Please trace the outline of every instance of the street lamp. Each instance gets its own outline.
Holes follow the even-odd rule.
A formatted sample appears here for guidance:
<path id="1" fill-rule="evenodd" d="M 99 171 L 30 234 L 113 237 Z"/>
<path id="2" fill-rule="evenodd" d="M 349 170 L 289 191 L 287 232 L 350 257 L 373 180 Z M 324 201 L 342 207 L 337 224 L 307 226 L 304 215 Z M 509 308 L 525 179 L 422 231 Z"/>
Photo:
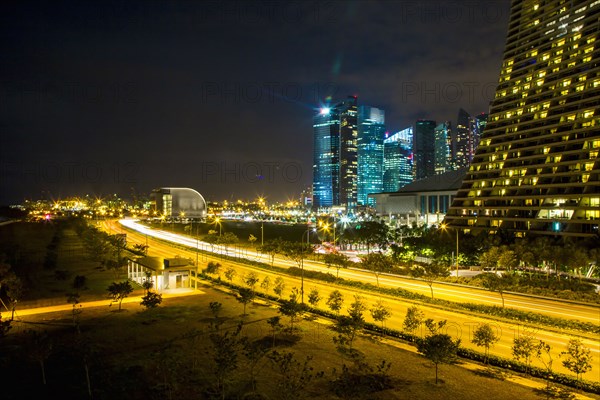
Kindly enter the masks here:
<path id="1" fill-rule="evenodd" d="M 221 225 L 220 218 L 215 215 L 214 218 L 214 223 L 219 225 L 219 236 L 221 236 Z"/>
<path id="2" fill-rule="evenodd" d="M 456 234 L 456 272 L 457 280 L 458 282 L 459 273 L 458 275 L 459 267 L 459 241 L 458 228 L 452 228 L 455 230 Z M 450 225 L 444 224 L 442 224 L 441 227 L 444 231 L 447 229 L 451 229 Z"/>
<path id="3" fill-rule="evenodd" d="M 301 264 L 301 301 L 303 305 L 304 303 L 304 270 L 303 261 Z M 301 239 L 301 243 L 303 246 L 304 240 L 304 234 L 307 234 L 307 249 L 309 248 L 310 244 L 309 242 L 311 229 L 307 229 L 303 234 Z M 316 231 L 315 227 L 314 229 L 313 227 L 312 231 Z"/>

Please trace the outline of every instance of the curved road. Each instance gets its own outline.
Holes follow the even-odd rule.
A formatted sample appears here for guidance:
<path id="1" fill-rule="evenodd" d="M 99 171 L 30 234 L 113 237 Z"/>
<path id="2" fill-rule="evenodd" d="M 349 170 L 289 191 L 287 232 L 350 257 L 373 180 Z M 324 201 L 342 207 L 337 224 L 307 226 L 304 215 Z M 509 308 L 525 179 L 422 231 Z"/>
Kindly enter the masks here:
<path id="1" fill-rule="evenodd" d="M 544 314 L 555 317 L 578 320 L 591 323 L 600 324 L 600 306 L 570 303 L 565 301 L 505 293 L 505 306 L 526 311 Z M 260 261 L 270 264 L 270 256 L 258 254 L 245 248 L 226 248 L 216 245 L 212 246 L 207 243 L 185 236 L 166 231 L 149 228 L 132 220 L 120 220 L 119 223 L 128 228 L 139 232 L 142 238 L 153 237 L 194 248 L 197 246 L 201 250 Z M 435 282 L 433 286 L 434 297 L 456 302 L 467 302 L 501 306 L 502 302 L 499 294 L 482 289 Z M 388 287 L 401 288 L 414 292 L 430 296 L 431 292 L 429 285 L 424 281 L 393 275 L 380 275 L 379 280 L 379 285 Z M 377 284 L 376 278 L 372 272 L 353 269 L 341 269 L 338 274 L 342 278 L 356 280 Z M 328 269 L 324 263 L 305 260 L 304 269 L 336 273 L 335 269 Z M 110 232 L 126 232 L 114 221 L 103 221 L 103 228 Z M 297 266 L 295 263 L 277 255 L 274 261 L 275 265 L 284 267 Z"/>

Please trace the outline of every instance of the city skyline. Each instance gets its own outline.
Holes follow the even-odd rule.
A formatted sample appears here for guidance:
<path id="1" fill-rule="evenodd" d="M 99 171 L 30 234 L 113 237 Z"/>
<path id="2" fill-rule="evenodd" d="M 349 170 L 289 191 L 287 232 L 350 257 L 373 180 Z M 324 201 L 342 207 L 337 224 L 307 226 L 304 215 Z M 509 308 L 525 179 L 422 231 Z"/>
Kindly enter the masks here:
<path id="1" fill-rule="evenodd" d="M 0 86 L 1 172 L 1 204 L 9 204 L 32 198 L 68 196 L 79 193 L 105 195 L 110 193 L 148 195 L 153 188 L 164 186 L 193 187 L 211 199 L 269 197 L 273 202 L 296 196 L 312 182 L 312 115 L 328 99 L 357 94 L 363 103 L 386 111 L 386 125 L 396 130 L 413 123 L 417 119 L 452 120 L 460 106 L 471 113 L 487 112 L 497 81 L 508 18 L 509 3 L 496 1 L 460 3 L 428 2 L 343 2 L 271 3 L 221 2 L 202 7 L 189 3 L 114 3 L 92 4 L 68 2 L 44 5 L 25 2 L 2 4 L 2 53 L 11 54 L 0 67 L 3 77 Z"/>

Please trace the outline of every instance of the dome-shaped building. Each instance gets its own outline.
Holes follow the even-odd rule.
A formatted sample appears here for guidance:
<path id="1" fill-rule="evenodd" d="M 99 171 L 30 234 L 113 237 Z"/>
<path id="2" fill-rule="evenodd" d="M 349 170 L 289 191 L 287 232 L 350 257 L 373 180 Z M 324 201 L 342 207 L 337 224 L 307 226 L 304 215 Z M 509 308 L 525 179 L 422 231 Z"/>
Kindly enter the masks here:
<path id="1" fill-rule="evenodd" d="M 206 217 L 207 209 L 206 202 L 201 194 L 194 189 L 186 188 L 159 188 L 152 191 L 152 196 L 156 211 L 159 215 L 167 217 L 180 217 L 196 219 L 201 219 Z"/>

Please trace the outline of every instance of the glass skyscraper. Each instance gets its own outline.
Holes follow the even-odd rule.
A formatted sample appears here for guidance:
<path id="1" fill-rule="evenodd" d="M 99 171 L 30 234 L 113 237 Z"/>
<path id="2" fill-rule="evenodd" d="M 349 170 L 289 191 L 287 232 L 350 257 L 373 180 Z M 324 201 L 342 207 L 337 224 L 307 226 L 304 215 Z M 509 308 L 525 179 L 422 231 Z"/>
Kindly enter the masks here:
<path id="1" fill-rule="evenodd" d="M 435 175 L 435 135 L 434 131 L 436 126 L 436 122 L 429 120 L 419 120 L 415 123 L 413 148 L 415 168 L 415 177 L 417 180 L 429 177 Z"/>
<path id="2" fill-rule="evenodd" d="M 384 141 L 384 163 L 383 188 L 385 192 L 395 192 L 404 186 L 412 182 L 414 177 L 413 172 L 414 168 L 413 161 L 413 128 L 409 127 L 388 137 Z"/>
<path id="3" fill-rule="evenodd" d="M 357 198 L 357 138 L 358 134 L 357 127 L 357 97 L 351 96 L 331 107 L 322 107 L 314 118 L 313 125 L 314 136 L 313 157 L 313 207 L 345 206 L 350 209 L 356 206 Z"/>
<path id="4" fill-rule="evenodd" d="M 446 217 L 449 223 L 466 231 L 492 233 L 502 230 L 521 237 L 527 234 L 584 237 L 597 237 L 600 218 L 600 164 L 598 157 L 600 150 L 600 55 L 598 19 L 600 15 L 600 0 L 567 1 L 561 0 L 532 1 L 528 0 L 513 0 L 505 48 L 499 81 L 486 126 L 467 174 Z"/>
<path id="5" fill-rule="evenodd" d="M 448 171 L 453 170 L 452 156 L 451 152 L 452 138 L 451 122 L 445 122 L 438 125 L 434 130 L 435 138 L 435 174 L 438 175 Z"/>
<path id="6" fill-rule="evenodd" d="M 462 168 L 468 166 L 471 159 L 470 155 L 470 151 L 472 147 L 472 132 L 470 128 L 470 120 L 471 118 L 468 112 L 461 108 L 458 113 L 456 126 L 454 130 L 453 147 L 453 156 L 455 169 Z"/>
<path id="7" fill-rule="evenodd" d="M 374 205 L 374 198 L 368 198 L 368 193 L 379 193 L 383 191 L 383 174 L 385 123 L 385 117 L 384 110 L 368 106 L 358 106 L 358 138 L 357 142 L 358 152 L 358 189 L 357 200 L 359 205 Z"/>

